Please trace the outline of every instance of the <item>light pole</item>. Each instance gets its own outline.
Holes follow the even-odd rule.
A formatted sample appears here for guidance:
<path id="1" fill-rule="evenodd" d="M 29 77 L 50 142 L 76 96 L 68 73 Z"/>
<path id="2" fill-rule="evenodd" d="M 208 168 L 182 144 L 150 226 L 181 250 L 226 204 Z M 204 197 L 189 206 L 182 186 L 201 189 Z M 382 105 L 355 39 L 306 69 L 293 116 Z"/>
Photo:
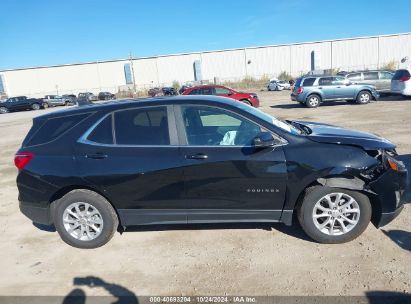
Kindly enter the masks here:
<path id="1" fill-rule="evenodd" d="M 134 69 L 133 60 L 131 52 L 130 52 L 129 56 L 131 71 L 132 75 L 133 89 L 133 93 L 136 94 L 136 85 L 135 80 Z"/>

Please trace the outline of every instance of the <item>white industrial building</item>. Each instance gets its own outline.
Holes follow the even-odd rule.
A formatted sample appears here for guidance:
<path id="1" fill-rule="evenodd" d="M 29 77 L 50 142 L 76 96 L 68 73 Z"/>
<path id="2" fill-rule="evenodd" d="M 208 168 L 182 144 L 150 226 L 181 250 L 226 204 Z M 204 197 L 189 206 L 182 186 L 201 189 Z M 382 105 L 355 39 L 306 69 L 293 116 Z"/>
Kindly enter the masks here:
<path id="1" fill-rule="evenodd" d="M 108 91 L 115 92 L 129 88 L 145 89 L 154 86 L 171 85 L 175 80 L 181 84 L 197 80 L 212 81 L 217 78 L 221 81 L 236 81 L 248 77 L 258 78 L 265 77 L 274 77 L 284 71 L 295 77 L 304 74 L 313 69 L 335 69 L 344 70 L 377 69 L 393 61 L 398 68 L 401 60 L 407 56 L 411 57 L 411 33 L 397 34 L 313 42 L 255 47 L 214 51 L 209 51 L 140 58 L 69 64 L 54 66 L 25 68 L 8 70 L 0 70 L 0 91 L 9 96 L 24 95 L 38 97 L 48 94 L 65 94 L 89 91 L 96 93 L 100 91 Z M 195 80 L 195 70 L 198 76 Z"/>

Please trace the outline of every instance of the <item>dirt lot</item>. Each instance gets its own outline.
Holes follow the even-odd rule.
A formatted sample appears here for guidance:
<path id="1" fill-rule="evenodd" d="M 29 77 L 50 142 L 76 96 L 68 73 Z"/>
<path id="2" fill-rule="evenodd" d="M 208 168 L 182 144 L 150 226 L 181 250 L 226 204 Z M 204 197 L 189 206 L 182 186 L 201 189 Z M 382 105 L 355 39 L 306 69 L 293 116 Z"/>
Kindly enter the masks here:
<path id="1" fill-rule="evenodd" d="M 370 225 L 364 234 L 352 242 L 341 245 L 320 245 L 309 240 L 297 225 L 289 227 L 279 224 L 269 226 L 259 225 L 196 226 L 180 227 L 159 227 L 140 229 L 116 235 L 108 245 L 95 250 L 80 250 L 72 248 L 61 241 L 57 233 L 39 230 L 19 212 L 15 182 L 16 170 L 13 164 L 13 156 L 31 125 L 31 118 L 46 111 L 15 113 L 0 115 L 1 136 L 0 141 L 0 201 L 1 205 L 0 212 L 0 295 L 66 295 L 75 288 L 81 288 L 88 295 L 106 295 L 114 283 L 123 295 L 129 292 L 138 295 L 359 295 L 372 291 L 411 292 L 411 205 L 407 204 L 403 212 L 394 222 L 379 230 Z M 398 144 L 398 150 L 411 168 L 411 100 L 390 98 L 367 105 L 352 105 L 344 102 L 325 105 L 317 109 L 307 109 L 289 100 L 289 91 L 281 92 L 259 92 L 262 103 L 261 109 L 278 117 L 326 122 L 379 134 Z M 75 278 L 82 278 L 92 276 L 102 279 L 102 288 L 81 286 L 84 282 Z"/>

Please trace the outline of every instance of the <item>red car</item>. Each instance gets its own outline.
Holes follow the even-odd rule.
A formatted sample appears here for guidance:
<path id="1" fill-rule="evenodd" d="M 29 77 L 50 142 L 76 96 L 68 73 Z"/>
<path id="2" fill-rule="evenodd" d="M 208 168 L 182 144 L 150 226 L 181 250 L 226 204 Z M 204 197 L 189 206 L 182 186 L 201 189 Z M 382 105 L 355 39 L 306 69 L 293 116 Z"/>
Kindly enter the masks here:
<path id="1" fill-rule="evenodd" d="M 254 93 L 249 93 L 239 92 L 229 88 L 219 85 L 201 85 L 203 86 L 188 87 L 181 95 L 213 95 L 231 98 L 245 103 L 254 107 L 259 107 L 259 101 L 258 96 Z"/>

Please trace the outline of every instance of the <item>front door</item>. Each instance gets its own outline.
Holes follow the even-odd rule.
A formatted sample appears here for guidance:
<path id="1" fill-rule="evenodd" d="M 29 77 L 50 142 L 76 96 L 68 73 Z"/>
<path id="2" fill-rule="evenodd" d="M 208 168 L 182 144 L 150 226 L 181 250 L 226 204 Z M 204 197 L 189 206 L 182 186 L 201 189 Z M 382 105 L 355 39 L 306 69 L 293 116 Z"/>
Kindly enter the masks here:
<path id="1" fill-rule="evenodd" d="M 253 139 L 262 132 L 262 128 L 257 124 L 235 113 L 221 108 L 195 105 L 180 106 L 180 129 L 184 133 L 181 137 L 186 139 L 185 145 L 181 146 L 181 152 L 184 163 L 184 197 L 188 204 L 188 222 L 195 223 L 208 222 L 253 221 L 276 221 L 280 218 L 284 202 L 287 176 L 284 153 L 279 139 L 279 145 L 259 150 L 252 145 Z"/>
<path id="2" fill-rule="evenodd" d="M 89 184 L 97 188 L 110 199 L 118 211 L 124 225 L 168 223 L 186 223 L 185 205 L 182 197 L 183 191 L 183 181 L 180 155 L 176 137 L 169 134 L 176 134 L 174 119 L 169 120 L 168 116 L 175 117 L 170 113 L 170 106 L 155 106 L 151 107 L 121 110 L 107 116 L 87 137 L 80 140 L 76 148 L 76 158 L 80 175 Z M 174 128 L 174 132 L 168 131 Z"/>
<path id="3" fill-rule="evenodd" d="M 356 90 L 354 89 L 349 81 L 342 77 L 333 77 L 333 81 L 332 83 L 335 89 L 334 94 L 335 98 L 338 99 L 355 99 L 355 94 Z"/>

